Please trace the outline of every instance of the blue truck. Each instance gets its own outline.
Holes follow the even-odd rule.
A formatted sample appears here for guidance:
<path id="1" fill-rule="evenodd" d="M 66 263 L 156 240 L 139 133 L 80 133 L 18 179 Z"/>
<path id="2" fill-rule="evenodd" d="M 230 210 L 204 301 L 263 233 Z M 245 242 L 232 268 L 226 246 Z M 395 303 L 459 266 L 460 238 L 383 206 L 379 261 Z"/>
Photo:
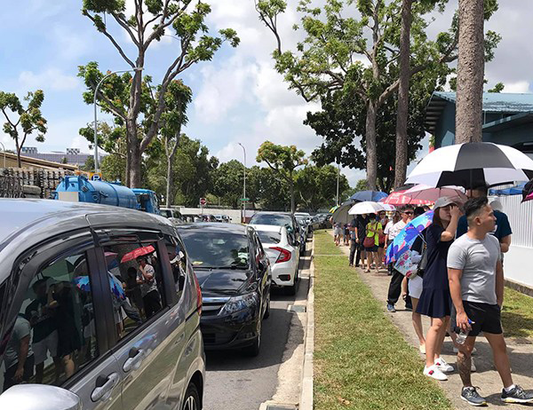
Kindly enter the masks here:
<path id="1" fill-rule="evenodd" d="M 94 180 L 90 180 L 81 175 L 75 175 L 73 176 L 66 176 L 57 187 L 54 193 L 54 199 L 61 200 L 109 205 L 139 210 L 155 214 L 160 214 L 159 206 L 157 196 L 155 192 L 147 189 L 131 189 L 119 183 Z"/>

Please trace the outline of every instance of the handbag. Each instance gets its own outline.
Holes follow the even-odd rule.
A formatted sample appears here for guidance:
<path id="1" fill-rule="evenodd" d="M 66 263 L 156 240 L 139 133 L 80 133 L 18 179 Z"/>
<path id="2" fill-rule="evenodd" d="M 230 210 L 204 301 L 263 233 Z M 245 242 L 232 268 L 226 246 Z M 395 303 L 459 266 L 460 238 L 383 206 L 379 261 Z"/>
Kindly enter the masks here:
<path id="1" fill-rule="evenodd" d="M 363 246 L 366 248 L 371 248 L 375 246 L 375 241 L 374 237 L 365 237 L 364 241 L 363 242 Z"/>

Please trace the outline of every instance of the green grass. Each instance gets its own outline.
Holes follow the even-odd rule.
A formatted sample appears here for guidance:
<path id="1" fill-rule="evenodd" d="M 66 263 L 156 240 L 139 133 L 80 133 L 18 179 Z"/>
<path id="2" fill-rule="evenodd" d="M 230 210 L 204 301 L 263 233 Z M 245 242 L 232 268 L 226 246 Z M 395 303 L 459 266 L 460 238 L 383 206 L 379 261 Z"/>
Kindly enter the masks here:
<path id="1" fill-rule="evenodd" d="M 528 296 L 510 288 L 506 287 L 504 295 L 504 301 L 502 313 L 502 323 L 504 330 L 504 334 L 506 337 L 529 338 L 533 338 L 533 297 Z"/>
<path id="2" fill-rule="evenodd" d="M 380 304 L 373 297 L 370 290 L 361 280 L 353 268 L 348 268 L 347 258 L 337 257 L 342 252 L 334 246 L 330 235 L 321 230 L 315 234 L 315 342 L 314 368 L 315 374 L 315 410 L 353 409 L 448 409 L 453 407 L 435 382 L 422 375 L 423 364 L 418 354 L 403 338 L 399 331 L 385 315 Z"/>

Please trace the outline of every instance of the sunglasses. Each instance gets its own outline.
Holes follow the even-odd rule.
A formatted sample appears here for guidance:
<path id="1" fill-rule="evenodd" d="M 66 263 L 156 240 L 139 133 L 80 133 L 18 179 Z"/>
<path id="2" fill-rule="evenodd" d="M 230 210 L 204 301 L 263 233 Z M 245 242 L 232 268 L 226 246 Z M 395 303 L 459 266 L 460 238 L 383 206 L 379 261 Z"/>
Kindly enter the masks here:
<path id="1" fill-rule="evenodd" d="M 407 212 L 403 212 L 407 215 L 412 215 L 415 213 L 413 212 L 409 212 L 411 211 Z"/>

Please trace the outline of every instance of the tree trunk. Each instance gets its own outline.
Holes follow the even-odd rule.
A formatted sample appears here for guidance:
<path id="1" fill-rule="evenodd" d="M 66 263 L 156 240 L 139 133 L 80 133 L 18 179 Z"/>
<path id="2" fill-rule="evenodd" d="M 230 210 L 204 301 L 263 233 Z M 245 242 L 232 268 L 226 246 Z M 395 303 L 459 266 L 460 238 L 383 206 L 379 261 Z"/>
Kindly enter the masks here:
<path id="1" fill-rule="evenodd" d="M 377 156 L 376 133 L 376 103 L 370 100 L 367 107 L 365 136 L 366 142 L 366 156 L 367 188 L 370 190 L 376 190 L 377 168 Z"/>
<path id="2" fill-rule="evenodd" d="M 131 188 L 141 188 L 141 157 L 138 137 L 137 136 L 137 131 L 136 120 L 128 118 L 126 123 L 128 147 L 127 156 L 127 169 L 128 173 L 127 178 L 128 186 Z"/>
<path id="3" fill-rule="evenodd" d="M 19 147 L 18 138 L 16 141 L 17 163 L 18 168 L 22 168 L 21 159 L 21 147 Z M 5 154 L 4 155 L 5 157 Z"/>
<path id="4" fill-rule="evenodd" d="M 400 40 L 400 63 L 399 84 L 396 131 L 396 145 L 395 176 L 394 187 L 397 188 L 403 185 L 405 181 L 408 162 L 408 136 L 407 129 L 408 119 L 409 97 L 410 67 L 410 35 L 412 15 L 412 0 L 403 0 L 402 5 L 402 13 L 401 20 L 402 22 Z"/>
<path id="5" fill-rule="evenodd" d="M 478 142 L 482 141 L 482 107 L 484 72 L 484 0 L 459 0 L 459 51 L 457 85 L 456 116 L 456 130 L 455 143 Z"/>
<path id="6" fill-rule="evenodd" d="M 168 160 L 167 165 L 167 176 L 166 197 L 166 207 L 168 208 L 171 206 L 172 202 L 171 198 L 172 196 L 172 191 L 173 178 L 172 167 L 172 159 L 167 157 Z"/>

